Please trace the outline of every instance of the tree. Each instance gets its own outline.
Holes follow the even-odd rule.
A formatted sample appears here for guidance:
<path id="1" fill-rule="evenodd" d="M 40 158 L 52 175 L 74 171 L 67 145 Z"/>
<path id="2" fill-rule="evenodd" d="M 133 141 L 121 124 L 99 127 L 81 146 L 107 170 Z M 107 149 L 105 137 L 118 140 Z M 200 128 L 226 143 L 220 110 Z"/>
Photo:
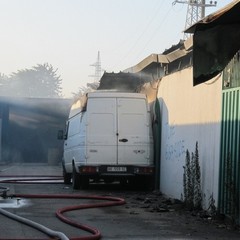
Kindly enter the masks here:
<path id="1" fill-rule="evenodd" d="M 10 80 L 9 80 L 8 76 L 7 76 L 4 74 L 0 73 L 0 95 L 7 95 L 6 93 L 8 92 L 8 88 Z"/>
<path id="2" fill-rule="evenodd" d="M 39 64 L 35 66 L 30 69 L 19 70 L 15 73 L 12 73 L 11 76 L 6 79 L 0 75 L 0 94 L 3 95 L 13 96 L 20 97 L 30 97 L 53 98 L 57 98 L 62 97 L 62 90 L 61 86 L 62 80 L 60 76 L 56 74 L 57 70 L 55 70 L 50 64 L 47 63 L 43 64 Z"/>

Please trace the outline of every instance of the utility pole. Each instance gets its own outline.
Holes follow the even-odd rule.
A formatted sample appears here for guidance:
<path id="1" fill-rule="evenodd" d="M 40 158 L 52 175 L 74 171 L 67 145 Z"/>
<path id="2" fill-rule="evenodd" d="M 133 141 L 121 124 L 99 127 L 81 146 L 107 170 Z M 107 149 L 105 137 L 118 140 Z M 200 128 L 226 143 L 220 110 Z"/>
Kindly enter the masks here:
<path id="1" fill-rule="evenodd" d="M 90 75 L 90 77 L 94 77 L 94 82 L 98 82 L 100 80 L 101 76 L 102 69 L 101 67 L 100 52 L 98 51 L 97 59 L 96 62 L 90 65 L 91 66 L 95 67 L 95 73 L 94 75 Z"/>
<path id="2" fill-rule="evenodd" d="M 189 28 L 189 27 L 200 20 L 205 17 L 205 8 L 208 7 L 216 7 L 217 3 L 217 1 L 210 1 L 207 4 L 205 0 L 185 0 L 187 1 L 181 0 L 176 0 L 171 4 L 175 5 L 177 3 L 187 4 L 188 6 L 186 20 L 185 25 L 185 29 Z M 190 34 L 184 33 L 184 39 L 186 39 L 190 36 L 188 35 Z"/>

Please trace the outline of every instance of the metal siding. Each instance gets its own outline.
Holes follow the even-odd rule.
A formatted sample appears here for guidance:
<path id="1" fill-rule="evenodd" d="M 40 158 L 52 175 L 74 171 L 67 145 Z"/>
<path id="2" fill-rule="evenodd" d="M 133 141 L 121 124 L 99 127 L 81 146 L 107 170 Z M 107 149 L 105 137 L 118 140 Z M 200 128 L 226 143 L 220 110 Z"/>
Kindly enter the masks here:
<path id="1" fill-rule="evenodd" d="M 224 90 L 222 94 L 222 116 L 221 139 L 220 174 L 219 208 L 220 212 L 224 214 L 228 215 L 234 219 L 238 224 L 240 219 L 239 214 L 239 180 L 240 182 L 239 173 L 239 163 L 240 159 L 239 152 L 240 126 L 240 113 L 239 109 L 240 101 L 240 88 L 235 88 L 228 90 Z"/>

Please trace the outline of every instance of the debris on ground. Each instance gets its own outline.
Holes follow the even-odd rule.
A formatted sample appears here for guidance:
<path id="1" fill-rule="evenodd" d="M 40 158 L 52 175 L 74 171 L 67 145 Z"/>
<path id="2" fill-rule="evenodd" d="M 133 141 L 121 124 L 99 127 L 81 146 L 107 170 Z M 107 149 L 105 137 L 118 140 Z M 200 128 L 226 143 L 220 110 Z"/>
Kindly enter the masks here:
<path id="1" fill-rule="evenodd" d="M 124 194 L 125 199 L 127 203 L 126 208 L 131 210 L 128 214 L 139 215 L 140 213 L 140 209 L 145 212 L 160 214 L 175 212 L 176 214 L 183 215 L 188 215 L 193 217 L 194 221 L 199 222 L 203 222 L 201 223 L 215 225 L 216 228 L 221 229 L 235 230 L 240 231 L 240 228 L 228 220 L 223 215 L 215 213 L 213 214 L 205 210 L 190 210 L 186 208 L 184 203 L 178 199 L 168 198 L 162 194 L 158 191 L 154 191 L 152 192 L 134 192 L 136 193 L 130 192 L 129 195 L 126 191 Z"/>

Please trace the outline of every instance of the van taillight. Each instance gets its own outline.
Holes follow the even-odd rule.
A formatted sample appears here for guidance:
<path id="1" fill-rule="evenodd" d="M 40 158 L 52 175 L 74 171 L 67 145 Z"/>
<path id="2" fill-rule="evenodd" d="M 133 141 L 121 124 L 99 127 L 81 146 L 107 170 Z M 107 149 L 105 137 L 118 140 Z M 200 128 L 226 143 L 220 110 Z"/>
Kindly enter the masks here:
<path id="1" fill-rule="evenodd" d="M 154 168 L 152 167 L 135 167 L 134 169 L 134 173 L 137 174 L 153 174 L 154 172 Z"/>
<path id="2" fill-rule="evenodd" d="M 79 168 L 79 172 L 82 173 L 94 173 L 98 172 L 98 168 L 93 166 L 83 166 Z"/>

